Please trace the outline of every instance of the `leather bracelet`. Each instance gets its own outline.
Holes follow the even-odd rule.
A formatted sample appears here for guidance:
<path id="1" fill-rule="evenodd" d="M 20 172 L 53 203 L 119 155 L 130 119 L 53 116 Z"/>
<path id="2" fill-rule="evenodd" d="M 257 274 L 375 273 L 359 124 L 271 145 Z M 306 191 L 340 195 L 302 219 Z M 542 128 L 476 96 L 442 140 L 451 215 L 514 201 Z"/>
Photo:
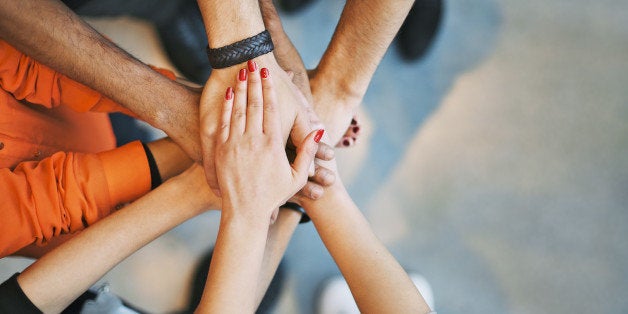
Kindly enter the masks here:
<path id="1" fill-rule="evenodd" d="M 211 67 L 215 69 L 227 68 L 234 65 L 239 64 L 270 52 L 274 50 L 274 46 L 270 34 L 266 29 L 260 33 L 256 35 L 223 47 L 217 48 L 213 48 L 207 47 L 207 53 Z"/>
<path id="2" fill-rule="evenodd" d="M 309 222 L 311 220 L 309 216 L 308 216 L 303 208 L 299 205 L 295 203 L 290 202 L 286 202 L 284 205 L 280 206 L 280 208 L 284 208 L 296 211 L 302 214 L 301 218 L 299 222 L 300 224 Z"/>

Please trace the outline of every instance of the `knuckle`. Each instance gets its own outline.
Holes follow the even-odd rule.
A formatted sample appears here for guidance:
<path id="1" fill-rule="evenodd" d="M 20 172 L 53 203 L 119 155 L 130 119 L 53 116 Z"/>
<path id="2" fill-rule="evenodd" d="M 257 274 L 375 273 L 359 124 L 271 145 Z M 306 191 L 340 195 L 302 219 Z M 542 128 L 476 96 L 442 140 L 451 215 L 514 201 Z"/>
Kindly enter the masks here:
<path id="1" fill-rule="evenodd" d="M 234 110 L 233 115 L 234 117 L 238 119 L 243 118 L 246 116 L 246 111 L 242 108 L 238 108 Z"/>
<path id="2" fill-rule="evenodd" d="M 258 108 L 263 106 L 263 101 L 260 99 L 255 98 L 250 100 L 248 105 L 249 107 Z"/>

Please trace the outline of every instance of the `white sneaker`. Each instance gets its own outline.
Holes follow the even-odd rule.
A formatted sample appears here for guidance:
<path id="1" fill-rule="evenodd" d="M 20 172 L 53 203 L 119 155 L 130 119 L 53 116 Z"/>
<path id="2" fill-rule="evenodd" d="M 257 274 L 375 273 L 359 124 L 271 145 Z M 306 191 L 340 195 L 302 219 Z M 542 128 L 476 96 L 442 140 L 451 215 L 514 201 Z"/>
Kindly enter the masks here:
<path id="1" fill-rule="evenodd" d="M 320 294 L 317 306 L 317 314 L 359 314 L 360 312 L 353 298 L 348 285 L 342 276 L 337 276 L 326 280 Z M 409 276 L 431 309 L 434 310 L 434 300 L 433 291 L 428 281 L 421 275 L 414 273 L 410 273 Z"/>

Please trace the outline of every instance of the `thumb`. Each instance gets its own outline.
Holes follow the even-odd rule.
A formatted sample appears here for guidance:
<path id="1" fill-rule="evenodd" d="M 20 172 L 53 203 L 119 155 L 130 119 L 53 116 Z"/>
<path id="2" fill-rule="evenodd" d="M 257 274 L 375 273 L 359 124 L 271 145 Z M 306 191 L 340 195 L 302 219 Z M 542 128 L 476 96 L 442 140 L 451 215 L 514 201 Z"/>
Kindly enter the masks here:
<path id="1" fill-rule="evenodd" d="M 319 129 L 319 130 L 311 132 L 303 141 L 299 146 L 297 150 L 297 155 L 292 166 L 296 179 L 302 181 L 306 181 L 307 179 L 308 171 L 310 166 L 313 162 L 315 154 L 318 149 L 318 144 L 320 140 L 324 133 L 324 129 Z"/>

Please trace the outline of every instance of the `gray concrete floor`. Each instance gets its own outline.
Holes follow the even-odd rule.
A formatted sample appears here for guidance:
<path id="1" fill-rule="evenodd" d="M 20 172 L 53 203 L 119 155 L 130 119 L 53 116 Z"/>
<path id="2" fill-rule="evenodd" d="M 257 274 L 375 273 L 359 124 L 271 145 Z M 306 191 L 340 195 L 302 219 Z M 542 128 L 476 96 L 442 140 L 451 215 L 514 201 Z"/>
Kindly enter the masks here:
<path id="1" fill-rule="evenodd" d="M 583 1 L 447 0 L 443 28 L 431 53 L 419 63 L 407 64 L 400 61 L 392 47 L 375 75 L 359 116 L 367 131 L 356 147 L 338 153 L 344 181 L 382 239 L 406 268 L 423 274 L 433 285 L 438 313 L 628 313 L 628 261 L 628 126 L 628 2 L 619 0 Z M 197 257 L 213 244 L 219 214 L 210 213 L 190 221 L 156 241 L 113 270 L 104 280 L 111 282 L 114 291 L 155 312 L 173 311 L 185 306 L 189 279 Z M 286 255 L 289 277 L 277 313 L 312 313 L 317 289 L 324 279 L 339 273 L 310 224 L 299 227 Z M 315 66 L 329 39 L 343 3 L 331 0 L 321 0 L 301 14 L 285 17 L 285 26 L 309 66 Z M 168 66 L 151 27 L 129 19 L 93 20 L 95 26 L 147 61 Z M 28 262 L 5 259 L 0 261 L 2 279 Z"/>

